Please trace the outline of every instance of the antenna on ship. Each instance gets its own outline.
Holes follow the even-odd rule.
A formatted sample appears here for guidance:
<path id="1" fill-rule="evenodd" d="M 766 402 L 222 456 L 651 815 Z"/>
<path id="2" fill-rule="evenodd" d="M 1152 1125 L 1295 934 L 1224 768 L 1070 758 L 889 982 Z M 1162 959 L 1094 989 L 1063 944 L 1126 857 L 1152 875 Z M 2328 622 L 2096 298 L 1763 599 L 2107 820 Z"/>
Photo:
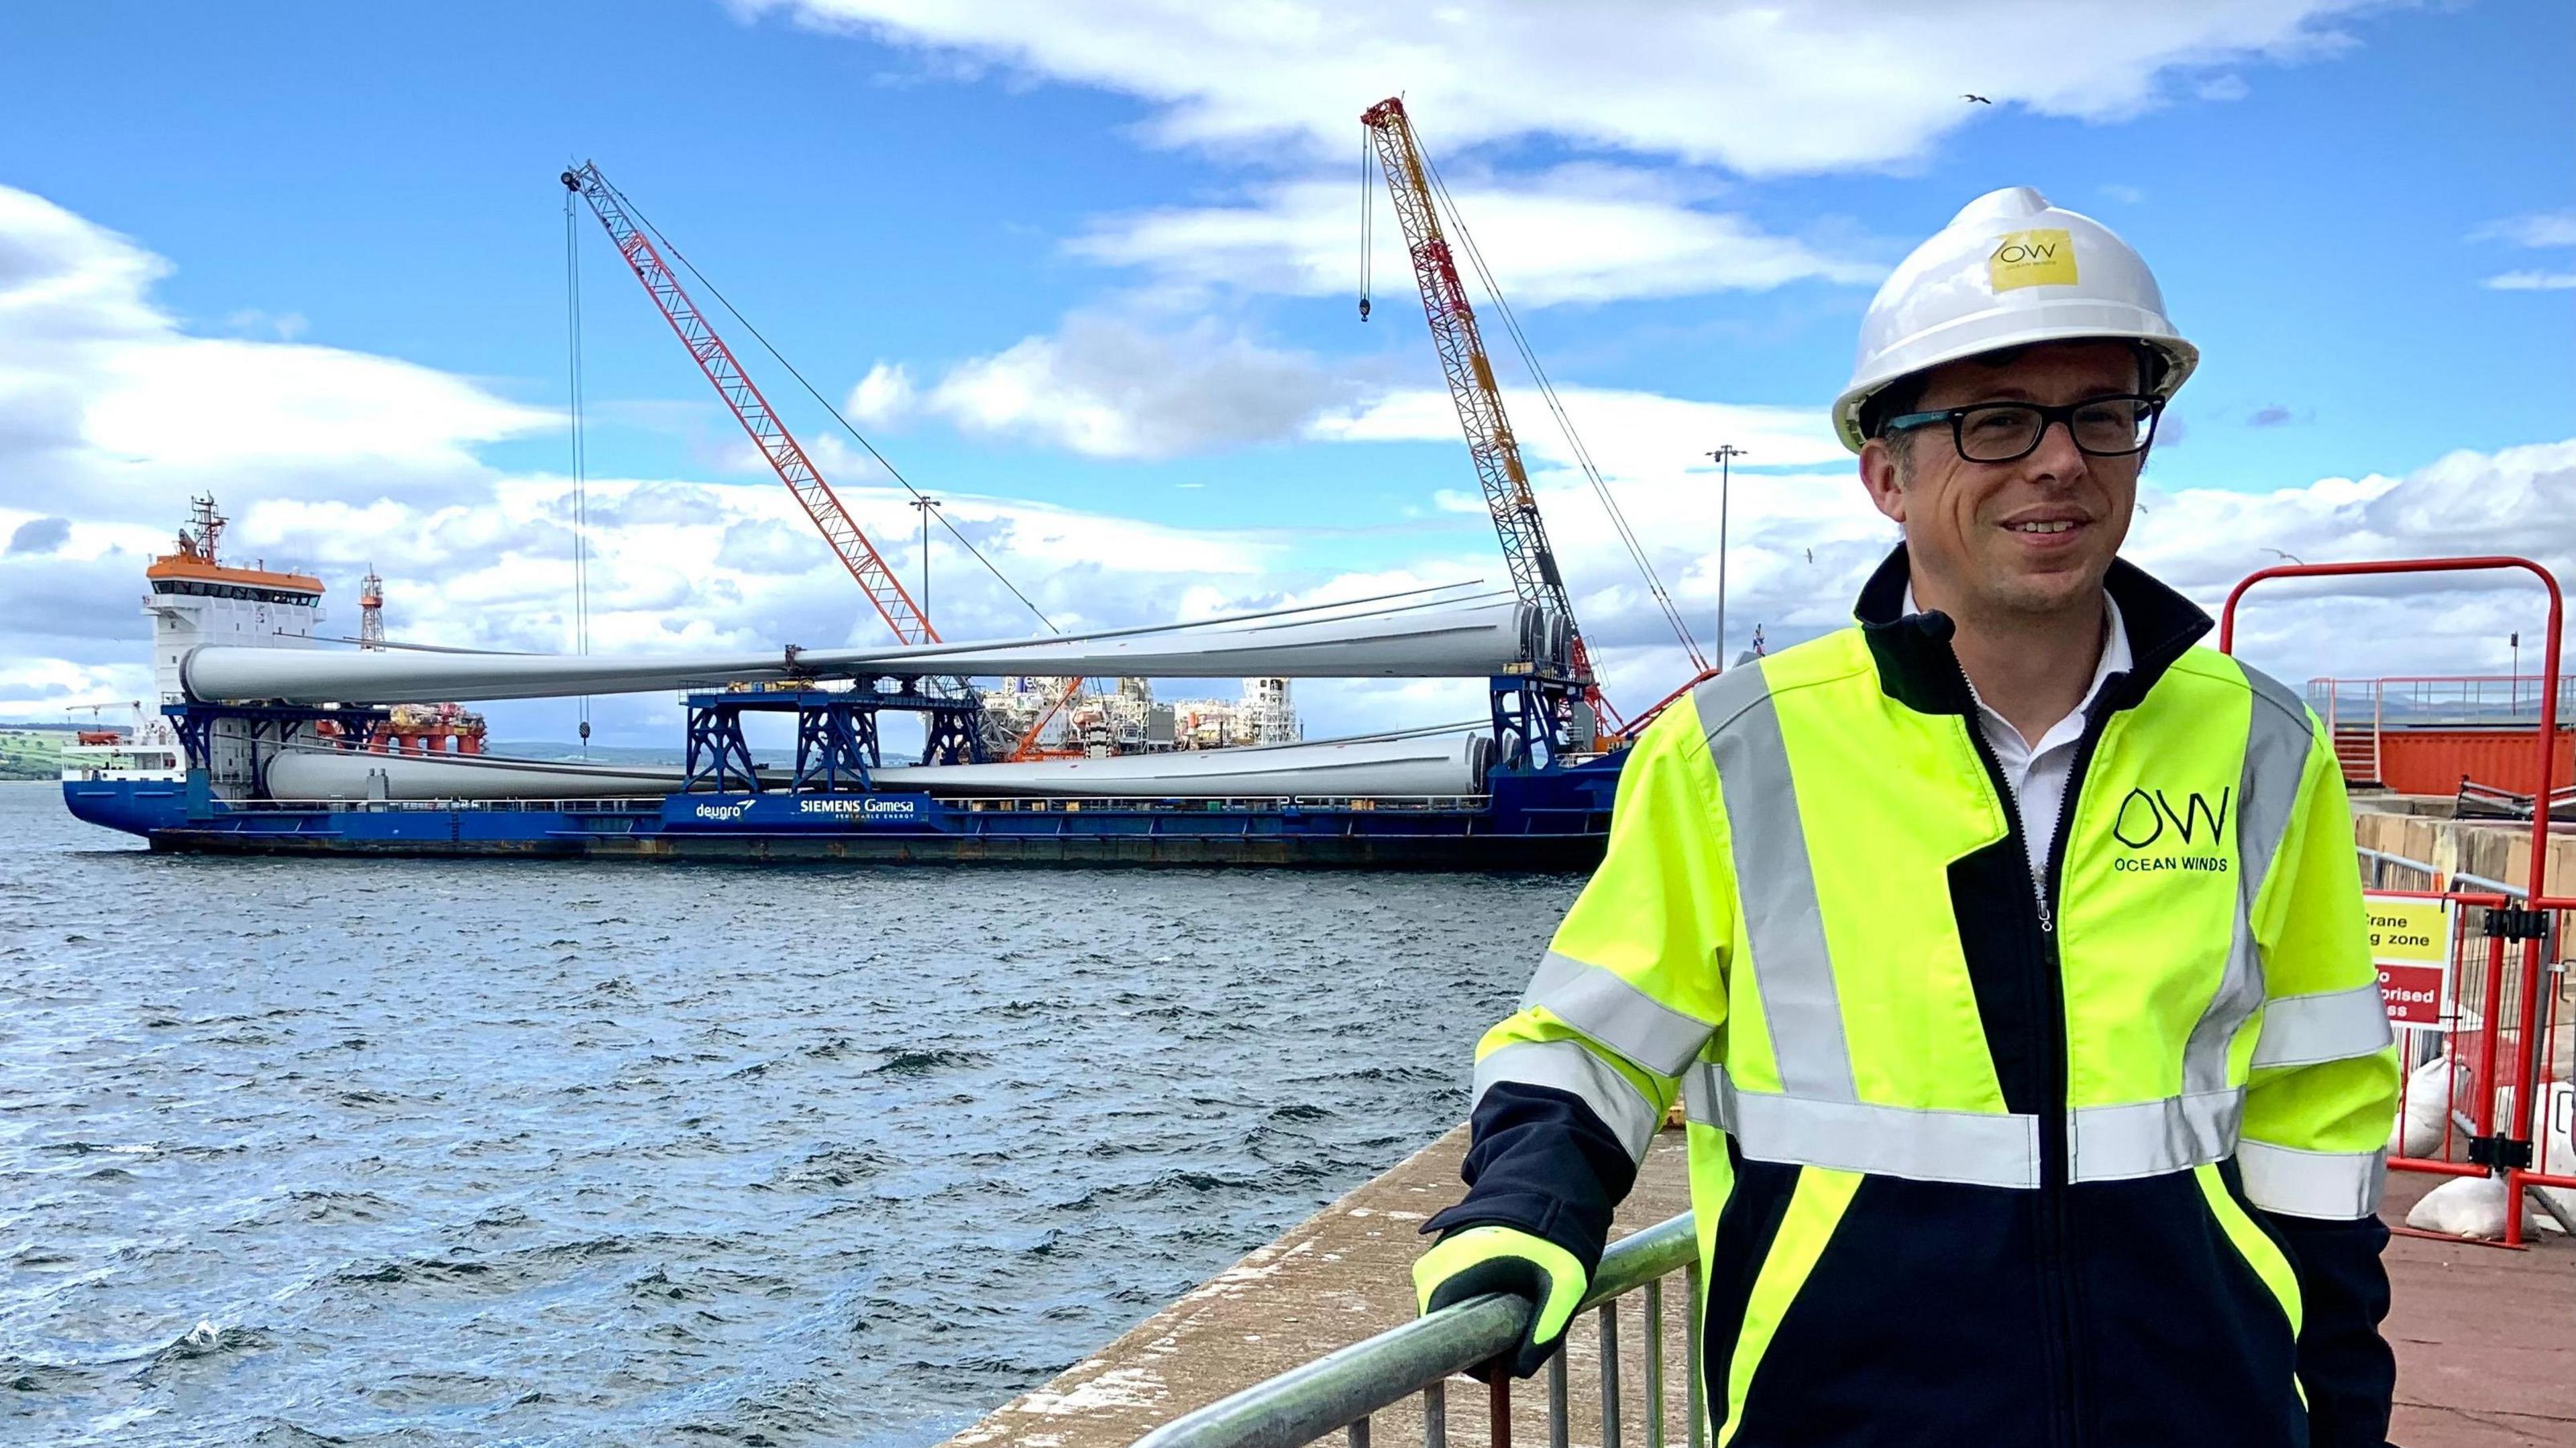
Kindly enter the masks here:
<path id="1" fill-rule="evenodd" d="M 181 553 L 193 555 L 208 563 L 217 562 L 219 540 L 229 521 L 219 513 L 213 495 L 192 496 L 190 520 L 194 531 L 182 529 L 177 544 Z"/>

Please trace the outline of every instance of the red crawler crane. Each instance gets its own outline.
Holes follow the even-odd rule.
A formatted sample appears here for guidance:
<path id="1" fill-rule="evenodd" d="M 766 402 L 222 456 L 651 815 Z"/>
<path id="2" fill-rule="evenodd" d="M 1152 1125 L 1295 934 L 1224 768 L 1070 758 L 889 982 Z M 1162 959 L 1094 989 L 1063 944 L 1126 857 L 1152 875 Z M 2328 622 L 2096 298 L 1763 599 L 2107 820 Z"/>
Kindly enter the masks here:
<path id="1" fill-rule="evenodd" d="M 938 643 L 938 634 L 886 562 L 841 504 L 802 448 L 740 366 L 733 353 L 688 296 L 620 195 L 591 162 L 560 175 L 566 189 L 580 194 L 600 220 L 622 256 L 720 395 L 903 644 Z"/>

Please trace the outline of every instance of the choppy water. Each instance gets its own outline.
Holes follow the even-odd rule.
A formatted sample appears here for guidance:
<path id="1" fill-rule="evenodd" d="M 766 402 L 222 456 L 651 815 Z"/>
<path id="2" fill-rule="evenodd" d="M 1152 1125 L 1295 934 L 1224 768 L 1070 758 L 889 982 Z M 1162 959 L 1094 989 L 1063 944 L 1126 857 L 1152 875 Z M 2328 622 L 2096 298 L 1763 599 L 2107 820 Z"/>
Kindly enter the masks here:
<path id="1" fill-rule="evenodd" d="M 520 862 L 274 862 L 153 857 L 64 816 L 54 785 L 0 786 L 0 1439 L 15 1444 L 927 1444 L 1050 1374 L 1458 1119 L 1473 1034 L 1505 1009 L 1578 883 L 1570 879 L 688 867 Z"/>

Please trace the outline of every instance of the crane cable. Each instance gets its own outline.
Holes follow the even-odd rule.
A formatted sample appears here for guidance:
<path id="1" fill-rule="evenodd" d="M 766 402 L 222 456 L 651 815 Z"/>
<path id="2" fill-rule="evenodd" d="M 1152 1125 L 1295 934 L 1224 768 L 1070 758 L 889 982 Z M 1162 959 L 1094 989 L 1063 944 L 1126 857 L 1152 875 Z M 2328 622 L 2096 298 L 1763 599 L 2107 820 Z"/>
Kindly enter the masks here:
<path id="1" fill-rule="evenodd" d="M 689 272 L 798 384 L 914 499 L 928 502 L 926 495 L 908 481 L 880 451 L 773 346 L 762 332 L 736 309 L 723 292 L 680 251 L 623 192 L 601 178 L 601 183 L 617 195 L 619 201 L 654 238 L 657 243 Z M 955 540 L 1053 634 L 1062 630 L 988 558 L 937 508 L 925 508 Z"/>
<path id="2" fill-rule="evenodd" d="M 1373 244 L 1373 201 L 1377 169 L 1375 151 L 1365 125 L 1361 132 L 1361 155 L 1360 188 L 1361 194 L 1360 293 L 1358 308 L 1360 320 L 1367 322 L 1371 312 Z"/>
<path id="3" fill-rule="evenodd" d="M 1658 576 L 1642 543 L 1615 500 L 1602 473 L 1590 455 L 1493 274 L 1485 262 L 1458 207 L 1425 147 L 1419 147 L 1427 176 L 1460 241 L 1460 248 L 1493 302 L 1518 355 L 1530 373 L 1545 404 L 1557 422 L 1580 469 L 1601 502 L 1625 548 L 1649 587 L 1649 592 L 1696 668 L 1704 672 L 1709 667 L 1683 616 Z"/>
<path id="4" fill-rule="evenodd" d="M 582 315 L 574 193 L 565 192 L 568 381 L 573 507 L 574 645 L 580 655 L 590 652 L 589 607 L 587 580 L 588 554 L 584 364 L 582 341 Z M 577 704 L 578 732 L 585 759 L 591 734 L 590 697 L 584 694 Z"/>

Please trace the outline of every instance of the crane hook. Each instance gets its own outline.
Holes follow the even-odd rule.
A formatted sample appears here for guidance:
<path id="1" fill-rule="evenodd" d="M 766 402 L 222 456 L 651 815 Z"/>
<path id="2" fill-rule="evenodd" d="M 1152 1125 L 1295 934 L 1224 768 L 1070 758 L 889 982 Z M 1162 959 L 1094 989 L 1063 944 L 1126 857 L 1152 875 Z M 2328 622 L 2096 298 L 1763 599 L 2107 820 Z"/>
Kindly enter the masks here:
<path id="1" fill-rule="evenodd" d="M 1359 300 L 1358 307 L 1359 317 L 1364 322 L 1368 321 L 1371 310 L 1371 304 L 1368 297 L 1364 296 Z"/>

